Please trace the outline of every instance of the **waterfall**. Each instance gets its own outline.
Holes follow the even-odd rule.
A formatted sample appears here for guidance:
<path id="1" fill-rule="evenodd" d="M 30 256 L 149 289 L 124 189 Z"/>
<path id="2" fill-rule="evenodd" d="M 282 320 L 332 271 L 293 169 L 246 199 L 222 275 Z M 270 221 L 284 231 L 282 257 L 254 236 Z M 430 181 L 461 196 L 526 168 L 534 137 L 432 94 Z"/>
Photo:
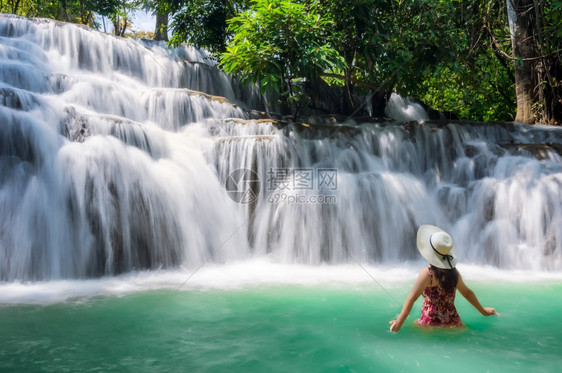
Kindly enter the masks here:
<path id="1" fill-rule="evenodd" d="M 399 95 L 393 92 L 386 106 L 385 110 L 385 114 L 392 119 L 404 122 L 411 121 L 419 121 L 428 120 L 429 118 L 424 108 L 419 104 L 408 98 L 404 98 Z"/>
<path id="2" fill-rule="evenodd" d="M 216 232 L 225 232 L 242 221 L 204 155 L 204 150 L 212 145 L 207 139 L 186 133 L 187 125 L 208 118 L 232 117 L 249 118 L 251 112 L 212 94 L 221 93 L 234 101 L 237 96 L 251 95 L 225 74 L 206 64 L 183 61 L 133 41 L 116 38 L 78 26 L 43 20 L 31 20 L 10 16 L 0 16 L 0 122 L 2 126 L 0 137 L 0 280 L 25 279 L 78 278 L 120 273 L 135 270 L 202 263 L 225 238 Z M 222 250 L 212 256 L 218 262 L 246 255 L 245 234 L 241 233 L 224 244 Z M 249 105 L 258 103 L 261 98 L 257 95 Z"/>
<path id="3" fill-rule="evenodd" d="M 75 25 L 0 15 L 0 252 L 0 281 L 98 277 L 139 270 L 199 266 L 209 261 L 220 263 L 266 256 L 283 263 L 338 264 L 355 261 L 393 265 L 418 259 L 414 237 L 419 224 L 436 224 L 449 231 L 455 240 L 459 261 L 509 269 L 562 270 L 562 167 L 560 154 L 562 133 L 558 128 L 517 124 L 399 123 L 424 118 L 410 112 L 413 105 L 394 96 L 395 107 L 386 114 L 396 119 L 383 123 L 343 123 L 334 125 L 282 124 L 258 117 L 268 104 L 255 87 L 245 87 L 207 62 L 195 50 L 167 50 L 156 44 L 117 38 Z M 242 198 L 230 189 L 247 188 Z"/>

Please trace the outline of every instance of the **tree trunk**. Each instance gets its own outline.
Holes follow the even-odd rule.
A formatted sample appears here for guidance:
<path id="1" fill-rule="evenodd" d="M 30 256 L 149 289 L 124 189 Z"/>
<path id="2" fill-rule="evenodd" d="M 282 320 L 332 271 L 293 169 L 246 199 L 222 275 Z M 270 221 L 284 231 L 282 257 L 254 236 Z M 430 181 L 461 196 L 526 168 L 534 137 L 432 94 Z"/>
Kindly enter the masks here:
<path id="1" fill-rule="evenodd" d="M 124 37 L 127 29 L 127 18 L 125 17 L 121 18 L 118 16 L 114 17 L 116 18 L 112 18 L 112 22 L 114 27 L 114 35 L 117 36 Z"/>
<path id="2" fill-rule="evenodd" d="M 20 2 L 20 0 L 17 0 L 14 5 L 12 11 L 13 14 L 17 14 Z"/>
<path id="3" fill-rule="evenodd" d="M 556 33 L 556 26 L 550 20 L 545 17 L 545 7 L 553 5 L 540 0 L 507 0 L 507 5 L 515 64 L 515 79 L 517 103 L 516 121 L 529 123 L 562 124 L 562 75 L 561 45 Z"/>
<path id="4" fill-rule="evenodd" d="M 510 26 L 513 50 L 513 56 L 515 59 L 515 82 L 517 105 L 516 121 L 523 122 L 531 124 L 535 122 L 535 116 L 533 112 L 533 104 L 536 98 L 533 69 L 533 61 L 530 60 L 536 56 L 533 40 L 534 23 L 532 17 L 533 0 L 507 0 L 508 12 L 510 20 Z"/>
<path id="5" fill-rule="evenodd" d="M 154 36 L 154 40 L 161 41 L 168 41 L 168 13 L 166 12 L 160 14 L 157 9 L 156 20 L 156 22 Z"/>

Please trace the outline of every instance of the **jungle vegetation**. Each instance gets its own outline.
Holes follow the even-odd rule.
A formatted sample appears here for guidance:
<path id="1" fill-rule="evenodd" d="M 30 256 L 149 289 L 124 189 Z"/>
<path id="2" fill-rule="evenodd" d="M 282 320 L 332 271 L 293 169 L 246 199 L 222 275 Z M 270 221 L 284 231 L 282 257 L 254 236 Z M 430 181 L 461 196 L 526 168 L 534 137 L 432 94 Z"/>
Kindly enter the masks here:
<path id="1" fill-rule="evenodd" d="M 99 18 L 104 17 L 112 22 L 114 34 L 148 37 L 167 41 L 173 46 L 188 43 L 211 51 L 223 69 L 250 83 L 260 84 L 262 91 L 275 93 L 284 103 L 298 111 L 317 106 L 318 100 L 331 100 L 330 110 L 347 116 L 358 115 L 369 106 L 373 115 L 380 115 L 390 91 L 413 97 L 443 113 L 452 112 L 462 119 L 485 121 L 520 121 L 528 123 L 562 124 L 562 0 L 357 0 L 342 1 L 326 0 L 4 0 L 0 0 L 0 11 L 30 17 L 44 17 L 83 24 L 100 29 Z M 151 12 L 156 18 L 154 33 L 131 33 L 130 14 L 139 8 Z"/>

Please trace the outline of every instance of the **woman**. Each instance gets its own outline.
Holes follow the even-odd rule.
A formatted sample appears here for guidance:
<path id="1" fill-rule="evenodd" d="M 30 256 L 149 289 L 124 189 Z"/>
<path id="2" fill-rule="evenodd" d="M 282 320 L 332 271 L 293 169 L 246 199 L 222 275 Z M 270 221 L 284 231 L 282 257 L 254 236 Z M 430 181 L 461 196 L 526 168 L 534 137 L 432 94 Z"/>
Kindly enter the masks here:
<path id="1" fill-rule="evenodd" d="M 417 247 L 423 257 L 427 260 L 430 265 L 422 270 L 407 299 L 398 318 L 389 322 L 391 332 L 398 332 L 407 318 L 416 300 L 422 295 L 424 299 L 421 316 L 417 321 L 420 326 L 447 326 L 452 327 L 464 325 L 459 316 L 454 304 L 455 295 L 457 289 L 483 316 L 498 315 L 494 308 L 486 308 L 481 305 L 474 292 L 465 285 L 461 276 L 456 267 L 456 257 L 451 236 L 438 227 L 430 225 L 423 225 L 418 229 L 417 238 Z"/>

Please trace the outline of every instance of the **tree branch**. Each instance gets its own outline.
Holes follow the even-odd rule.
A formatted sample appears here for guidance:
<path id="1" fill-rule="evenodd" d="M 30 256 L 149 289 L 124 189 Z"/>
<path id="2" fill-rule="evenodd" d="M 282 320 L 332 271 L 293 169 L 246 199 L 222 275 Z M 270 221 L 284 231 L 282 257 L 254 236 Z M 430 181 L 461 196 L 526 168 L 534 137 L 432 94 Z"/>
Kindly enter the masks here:
<path id="1" fill-rule="evenodd" d="M 380 89 L 380 87 L 375 85 L 371 83 L 365 82 L 353 77 L 349 77 L 350 80 L 354 83 L 361 86 L 371 89 L 376 90 Z M 346 79 L 345 75 L 341 75 L 330 73 L 325 73 L 321 74 L 321 77 L 327 77 L 339 79 L 345 81 Z"/>
<path id="2" fill-rule="evenodd" d="M 562 49 L 560 49 L 556 50 L 551 53 L 544 55 L 539 56 L 520 59 L 521 58 L 514 57 L 510 55 L 503 50 L 495 37 L 491 31 L 485 25 L 485 27 L 488 31 L 491 40 L 493 44 L 499 53 L 504 57 L 510 60 L 511 60 L 534 61 L 549 58 L 553 56 L 557 53 L 562 51 Z"/>

